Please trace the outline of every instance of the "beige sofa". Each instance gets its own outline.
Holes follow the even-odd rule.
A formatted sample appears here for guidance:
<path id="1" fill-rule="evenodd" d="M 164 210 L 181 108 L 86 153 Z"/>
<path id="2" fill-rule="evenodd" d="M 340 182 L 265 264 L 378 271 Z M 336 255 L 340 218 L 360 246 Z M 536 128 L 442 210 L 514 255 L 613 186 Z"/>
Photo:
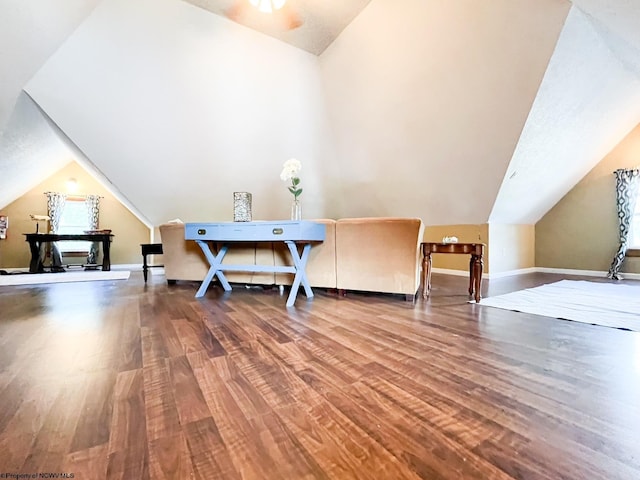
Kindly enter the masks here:
<path id="1" fill-rule="evenodd" d="M 312 246 L 306 272 L 311 286 L 330 289 L 379 292 L 399 294 L 412 298 L 418 290 L 421 259 L 419 250 L 425 226 L 419 218 L 371 217 L 372 218 L 322 219 L 313 221 L 324 223 L 326 227 L 326 240 Z M 184 240 L 184 224 L 170 223 L 159 226 L 164 255 L 165 274 L 168 281 L 189 280 L 202 281 L 208 269 L 208 264 L 196 242 Z M 232 244 L 222 264 L 293 265 L 286 246 L 279 242 L 272 243 Z M 291 285 L 293 278 L 292 274 L 224 272 L 229 282 L 266 285 Z M 213 249 L 216 253 L 220 245 L 214 245 Z"/>

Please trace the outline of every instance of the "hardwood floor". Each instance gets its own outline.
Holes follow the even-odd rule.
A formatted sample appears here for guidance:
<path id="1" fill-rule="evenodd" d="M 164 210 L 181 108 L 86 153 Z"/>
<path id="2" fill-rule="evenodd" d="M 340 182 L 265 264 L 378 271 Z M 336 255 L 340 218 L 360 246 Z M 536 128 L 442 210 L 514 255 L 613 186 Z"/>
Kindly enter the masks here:
<path id="1" fill-rule="evenodd" d="M 431 299 L 411 305 L 398 296 L 349 293 L 345 298 L 319 290 L 311 303 L 300 296 L 295 308 L 287 309 L 277 290 L 236 288 L 230 295 L 211 287 L 204 299 L 195 300 L 196 282 L 167 286 L 163 277 L 151 275 L 146 286 L 139 271 L 128 280 L 0 288 L 0 472 L 13 474 L 56 473 L 79 479 L 418 479 L 639 479 L 640 471 L 640 333 L 499 310 L 467 303 L 466 278 L 434 275 Z M 484 297 L 561 279 L 554 275 L 535 274 L 484 282 Z"/>

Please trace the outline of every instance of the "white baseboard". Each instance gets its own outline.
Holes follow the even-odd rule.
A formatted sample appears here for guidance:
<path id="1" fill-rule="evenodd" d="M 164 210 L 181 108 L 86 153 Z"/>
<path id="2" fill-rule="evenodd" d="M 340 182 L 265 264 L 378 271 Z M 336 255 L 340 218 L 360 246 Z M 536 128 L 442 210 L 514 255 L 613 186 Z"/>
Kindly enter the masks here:
<path id="1" fill-rule="evenodd" d="M 496 273 L 493 274 L 483 273 L 483 279 L 494 279 L 509 276 L 526 274 L 530 273 L 534 273 L 538 270 L 535 267 L 529 268 L 509 271 Z M 469 270 L 442 269 L 444 268 L 433 268 L 432 271 L 434 273 L 438 273 L 448 275 L 460 276 L 469 277 Z"/>
<path id="2" fill-rule="evenodd" d="M 140 264 L 119 264 L 113 265 L 112 263 L 111 268 L 113 270 L 122 270 L 137 271 L 141 271 L 142 269 L 142 265 Z"/>
<path id="3" fill-rule="evenodd" d="M 111 270 L 115 270 L 142 271 L 142 264 L 117 264 L 115 265 L 111 265 Z M 7 268 L 1 269 L 10 272 L 18 272 L 20 271 L 25 272 L 29 272 L 29 266 L 18 268 Z"/>
<path id="4" fill-rule="evenodd" d="M 528 274 L 535 273 L 539 270 L 535 267 L 530 267 L 528 268 L 520 269 L 494 273 L 490 273 L 485 276 L 489 279 L 494 279 L 506 277 L 511 276 Z"/>
<path id="5" fill-rule="evenodd" d="M 11 273 L 12 272 L 21 272 L 19 271 L 27 272 L 29 271 L 29 267 L 27 266 L 28 267 L 18 268 L 5 268 L 1 269 Z"/>
<path id="6" fill-rule="evenodd" d="M 536 271 L 542 273 L 548 273 L 568 275 L 583 276 L 602 277 L 606 277 L 607 272 L 601 271 L 586 270 L 568 269 L 553 268 L 541 267 L 536 267 Z"/>
<path id="7" fill-rule="evenodd" d="M 495 279 L 508 276 L 519 275 L 534 273 L 551 273 L 555 274 L 579 276 L 606 277 L 608 272 L 602 271 L 583 270 L 571 269 L 565 269 L 541 267 L 532 267 L 528 268 L 490 274 L 483 274 L 483 279 Z M 469 271 L 437 268 L 433 268 L 432 272 L 442 274 L 469 277 Z M 621 278 L 626 279 L 640 280 L 640 273 L 625 273 L 623 272 L 619 274 Z"/>
<path id="8" fill-rule="evenodd" d="M 602 277 L 603 278 L 607 276 L 608 271 L 577 270 L 573 269 L 562 269 L 542 267 L 536 267 L 536 271 L 543 273 L 551 273 L 568 275 Z M 640 273 L 629 273 L 621 272 L 619 275 L 621 279 L 627 279 L 640 280 Z"/>
<path id="9" fill-rule="evenodd" d="M 469 272 L 468 270 L 466 271 L 450 269 L 437 268 L 433 268 L 431 269 L 432 273 L 436 273 L 448 275 L 469 277 Z"/>

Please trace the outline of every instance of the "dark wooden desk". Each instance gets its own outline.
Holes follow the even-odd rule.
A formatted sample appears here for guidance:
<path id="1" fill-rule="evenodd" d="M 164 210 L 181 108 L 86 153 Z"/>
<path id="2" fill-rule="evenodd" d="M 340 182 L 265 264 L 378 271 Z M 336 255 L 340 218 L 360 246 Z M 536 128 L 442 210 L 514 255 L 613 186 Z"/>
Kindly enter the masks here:
<path id="1" fill-rule="evenodd" d="M 141 244 L 141 251 L 143 258 L 143 273 L 144 281 L 146 284 L 148 275 L 147 272 L 150 267 L 147 262 L 147 255 L 163 254 L 162 243 L 154 243 L 152 244 Z M 155 267 L 159 267 L 162 265 L 152 265 Z"/>
<path id="2" fill-rule="evenodd" d="M 62 234 L 40 233 L 30 233 L 25 235 L 27 243 L 29 242 L 31 254 L 31 258 L 29 270 L 30 273 L 39 273 L 44 272 L 44 267 L 40 255 L 40 250 L 43 243 L 62 241 L 78 241 L 101 242 L 103 256 L 102 271 L 110 271 L 110 245 L 113 235 L 105 233 L 81 234 Z"/>
<path id="3" fill-rule="evenodd" d="M 467 254 L 471 255 L 469 270 L 470 272 L 469 295 L 475 295 L 475 299 L 476 303 L 480 302 L 481 294 L 481 284 L 483 265 L 483 257 L 485 245 L 480 243 L 441 243 L 425 242 L 421 244 L 423 257 L 422 264 L 422 294 L 423 298 L 427 298 L 431 289 L 431 254 L 435 253 L 458 254 Z"/>

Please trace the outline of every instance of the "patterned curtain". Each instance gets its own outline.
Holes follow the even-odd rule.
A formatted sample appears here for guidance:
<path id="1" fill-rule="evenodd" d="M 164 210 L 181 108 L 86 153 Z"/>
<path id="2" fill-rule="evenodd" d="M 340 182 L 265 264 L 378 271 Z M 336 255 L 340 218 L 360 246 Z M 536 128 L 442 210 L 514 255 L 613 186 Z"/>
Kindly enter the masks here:
<path id="1" fill-rule="evenodd" d="M 619 226 L 619 237 L 620 245 L 612 261 L 607 277 L 616 280 L 620 279 L 619 272 L 622 266 L 628 246 L 629 236 L 632 219 L 635 211 L 636 201 L 640 184 L 640 169 L 619 169 L 614 172 L 616 179 L 616 197 Z"/>
<path id="2" fill-rule="evenodd" d="M 96 195 L 86 195 L 85 204 L 87 210 L 89 226 L 91 230 L 97 230 L 99 225 L 99 212 L 100 196 Z M 97 264 L 97 259 L 99 247 L 99 242 L 92 242 L 87 259 L 87 264 Z"/>
<path id="3" fill-rule="evenodd" d="M 47 203 L 48 215 L 50 218 L 50 225 L 51 233 L 58 233 L 60 221 L 66 200 L 66 195 L 58 192 L 46 192 L 47 198 Z M 62 269 L 62 257 L 57 242 L 52 242 L 52 270 L 58 270 Z"/>

